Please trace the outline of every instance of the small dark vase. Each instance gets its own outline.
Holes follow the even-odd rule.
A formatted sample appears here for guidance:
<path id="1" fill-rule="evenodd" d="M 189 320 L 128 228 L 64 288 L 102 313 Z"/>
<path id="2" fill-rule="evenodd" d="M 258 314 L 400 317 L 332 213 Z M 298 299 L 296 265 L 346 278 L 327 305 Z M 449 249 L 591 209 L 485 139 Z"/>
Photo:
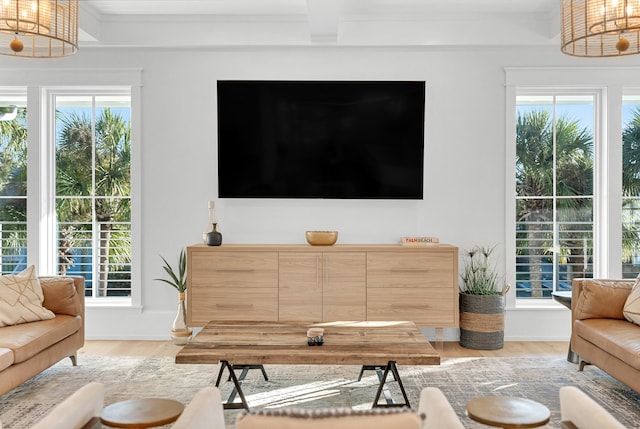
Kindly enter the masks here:
<path id="1" fill-rule="evenodd" d="M 217 230 L 217 223 L 213 223 L 213 229 L 212 231 L 207 233 L 206 236 L 206 245 L 211 246 L 220 246 L 222 242 L 222 234 L 218 231 Z"/>

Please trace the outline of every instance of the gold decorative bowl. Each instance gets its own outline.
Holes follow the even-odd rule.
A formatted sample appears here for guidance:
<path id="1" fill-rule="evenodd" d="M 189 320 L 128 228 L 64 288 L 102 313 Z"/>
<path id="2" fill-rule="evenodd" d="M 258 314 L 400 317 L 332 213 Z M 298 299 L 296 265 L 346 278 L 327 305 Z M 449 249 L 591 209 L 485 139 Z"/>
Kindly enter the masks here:
<path id="1" fill-rule="evenodd" d="M 330 246 L 336 243 L 338 236 L 338 231 L 306 231 L 306 239 L 309 244 L 312 245 Z"/>

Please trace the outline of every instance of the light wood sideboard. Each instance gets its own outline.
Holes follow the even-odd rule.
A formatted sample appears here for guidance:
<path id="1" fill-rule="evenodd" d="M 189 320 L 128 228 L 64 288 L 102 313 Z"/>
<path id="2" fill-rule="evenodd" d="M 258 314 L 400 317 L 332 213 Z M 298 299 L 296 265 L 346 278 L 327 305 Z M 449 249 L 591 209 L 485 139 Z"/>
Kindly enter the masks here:
<path id="1" fill-rule="evenodd" d="M 226 244 L 219 246 L 196 245 L 187 246 L 187 318 L 190 326 L 203 326 L 211 320 L 300 321 L 368 320 L 372 321 L 407 320 L 415 322 L 417 326 L 439 328 L 458 327 L 458 247 L 442 244 L 419 248 L 385 244 L 317 246 L 303 245 L 260 245 Z"/>

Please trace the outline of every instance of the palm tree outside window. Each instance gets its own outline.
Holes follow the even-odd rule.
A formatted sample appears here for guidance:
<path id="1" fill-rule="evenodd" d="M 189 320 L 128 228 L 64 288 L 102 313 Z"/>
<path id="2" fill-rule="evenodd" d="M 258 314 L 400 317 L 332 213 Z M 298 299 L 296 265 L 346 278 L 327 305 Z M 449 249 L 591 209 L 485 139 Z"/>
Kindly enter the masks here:
<path id="1" fill-rule="evenodd" d="M 16 89 L 12 91 L 5 91 L 0 94 L 0 107 L 17 106 L 17 115 L 13 119 L 3 118 L 0 122 L 0 264 L 1 274 L 15 274 L 26 268 L 27 254 L 27 108 L 26 89 Z"/>
<path id="2" fill-rule="evenodd" d="M 131 149 L 130 126 L 130 95 L 85 95 L 77 96 L 65 95 L 55 97 L 56 116 L 55 125 L 55 196 L 57 239 L 57 270 L 59 274 L 74 274 L 86 277 L 86 295 L 92 297 L 122 297 L 131 295 Z"/>
<path id="3" fill-rule="evenodd" d="M 635 278 L 640 271 L 640 95 L 628 94 L 622 98 L 622 114 L 621 159 L 610 160 L 614 174 L 621 174 L 621 224 L 613 225 L 600 223 L 593 213 L 610 208 L 597 206 L 607 200 L 597 198 L 594 190 L 595 172 L 599 168 L 601 182 L 610 179 L 601 168 L 605 160 L 597 160 L 596 117 L 598 97 L 592 94 L 545 94 L 524 91 L 516 97 L 516 157 L 515 161 L 516 199 L 515 224 L 516 298 L 550 298 L 553 291 L 570 290 L 572 279 L 579 277 L 593 277 L 597 263 L 594 259 L 594 237 L 597 230 L 621 236 L 621 260 L 606 262 L 620 265 L 614 270 L 621 272 L 623 278 Z M 600 251 L 604 258 L 609 253 Z"/>
<path id="4" fill-rule="evenodd" d="M 553 291 L 570 290 L 573 277 L 593 277 L 594 198 L 593 191 L 594 163 L 593 139 L 594 109 L 595 98 L 591 95 L 530 95 L 517 97 L 516 155 L 516 298 L 550 298 Z"/>

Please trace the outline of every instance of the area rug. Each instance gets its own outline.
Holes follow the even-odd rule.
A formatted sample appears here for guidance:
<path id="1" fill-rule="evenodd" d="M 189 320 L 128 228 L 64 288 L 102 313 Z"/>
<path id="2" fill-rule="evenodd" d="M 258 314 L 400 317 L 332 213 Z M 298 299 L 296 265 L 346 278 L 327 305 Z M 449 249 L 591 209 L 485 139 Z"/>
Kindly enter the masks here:
<path id="1" fill-rule="evenodd" d="M 464 406 L 469 399 L 483 395 L 492 394 L 526 397 L 542 403 L 551 410 L 552 416 L 547 428 L 560 428 L 560 422 L 558 390 L 563 385 L 576 385 L 599 402 L 629 428 L 640 428 L 640 395 L 593 366 L 589 366 L 582 372 L 577 372 L 577 365 L 568 362 L 562 357 L 554 355 L 531 358 L 445 358 L 440 366 L 399 366 L 400 373 L 412 406 L 417 408 L 420 390 L 427 386 L 437 386 L 443 391 L 467 428 L 487 428 L 465 417 Z M 200 388 L 215 383 L 218 365 L 176 365 L 170 357 L 98 357 L 80 356 L 78 367 L 73 367 L 67 358 L 21 386 L 0 397 L 0 421 L 5 429 L 26 429 L 40 419 L 58 403 L 87 382 L 98 381 L 106 385 L 106 404 L 135 397 L 166 397 L 176 399 L 186 404 Z M 296 366 L 266 365 L 269 381 L 263 381 L 261 371 L 251 369 L 243 386 L 249 405 L 253 409 L 292 407 L 312 408 L 347 407 L 358 409 L 370 408 L 377 389 L 378 379 L 374 371 L 367 371 L 361 380 L 357 382 L 360 366 Z M 226 410 L 225 417 L 227 428 L 233 428 L 238 410 Z M 397 400 L 403 400 L 396 383 L 389 384 L 389 394 Z M 221 387 L 225 399 L 231 390 L 231 383 L 225 381 Z"/>

